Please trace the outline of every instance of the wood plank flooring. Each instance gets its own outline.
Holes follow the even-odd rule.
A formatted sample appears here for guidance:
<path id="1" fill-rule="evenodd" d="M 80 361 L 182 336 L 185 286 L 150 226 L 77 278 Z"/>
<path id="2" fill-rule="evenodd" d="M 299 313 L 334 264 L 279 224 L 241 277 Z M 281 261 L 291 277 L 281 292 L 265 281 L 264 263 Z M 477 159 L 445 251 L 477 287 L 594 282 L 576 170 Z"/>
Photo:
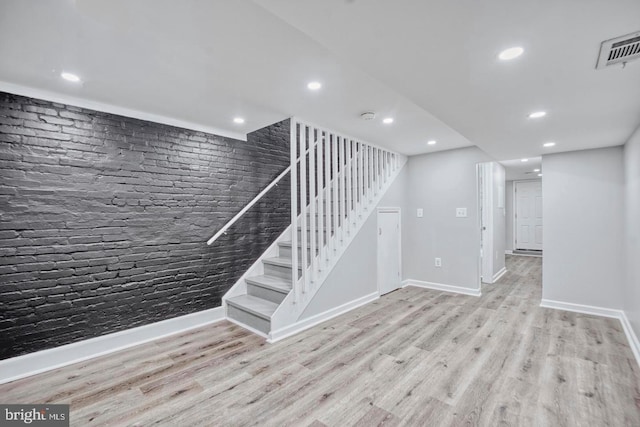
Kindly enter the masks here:
<path id="1" fill-rule="evenodd" d="M 264 340 L 230 323 L 225 322 L 0 386 L 0 401 L 8 403 L 70 403 L 72 426 L 140 426 L 155 425 L 178 426 L 373 426 L 382 425 L 459 426 L 640 426 L 640 372 L 618 320 L 540 308 L 541 288 L 541 258 L 509 256 L 507 273 L 497 284 L 484 286 L 481 298 L 409 287 L 386 295 L 379 300 L 276 344 L 266 344 Z"/>

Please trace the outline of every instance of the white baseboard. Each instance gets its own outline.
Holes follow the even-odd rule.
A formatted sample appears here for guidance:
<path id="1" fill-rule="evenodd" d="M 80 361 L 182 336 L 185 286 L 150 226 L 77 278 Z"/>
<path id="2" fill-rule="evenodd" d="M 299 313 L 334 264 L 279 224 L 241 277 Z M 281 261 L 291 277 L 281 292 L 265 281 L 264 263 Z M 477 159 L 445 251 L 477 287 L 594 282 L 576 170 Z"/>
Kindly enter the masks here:
<path id="1" fill-rule="evenodd" d="M 513 250 L 505 250 L 505 255 L 511 255 L 513 254 Z"/>
<path id="2" fill-rule="evenodd" d="M 264 338 L 268 338 L 268 335 L 263 332 L 256 329 L 250 326 L 236 320 L 228 316 L 226 320 L 244 329 L 245 329 L 254 334 Z"/>
<path id="3" fill-rule="evenodd" d="M 623 311 L 619 310 L 600 307 L 571 303 L 552 300 L 542 299 L 540 306 L 544 308 L 548 308 L 568 311 L 580 313 L 605 317 L 621 319 Z"/>
<path id="4" fill-rule="evenodd" d="M 493 280 L 492 283 L 494 283 L 500 279 L 507 271 L 506 267 L 503 267 L 502 269 L 493 276 Z"/>
<path id="5" fill-rule="evenodd" d="M 374 292 L 341 305 L 326 311 L 301 320 L 293 324 L 275 331 L 272 331 L 268 340 L 269 343 L 273 343 L 281 340 L 296 334 L 338 316 L 380 298 L 379 292 Z"/>
<path id="6" fill-rule="evenodd" d="M 622 315 L 620 319 L 624 331 L 627 338 L 632 351 L 639 366 L 640 364 L 640 342 L 631 325 L 624 311 L 622 311 Z"/>
<path id="7" fill-rule="evenodd" d="M 0 384 L 5 383 L 108 354 L 172 335 L 217 322 L 225 319 L 224 307 L 217 307 L 212 309 L 202 311 L 110 334 L 20 356 L 0 361 Z"/>
<path id="8" fill-rule="evenodd" d="M 477 297 L 481 296 L 481 289 L 474 289 L 456 286 L 422 281 L 411 279 L 407 279 L 402 282 L 403 287 L 410 286 L 425 288 L 436 290 L 449 292 L 473 296 Z"/>
<path id="9" fill-rule="evenodd" d="M 639 366 L 640 366 L 640 342 L 631 325 L 624 311 L 620 310 L 593 306 L 578 304 L 542 299 L 540 306 L 544 308 L 548 308 L 574 312 L 579 313 L 605 317 L 618 319 L 621 323 L 630 347 Z"/>

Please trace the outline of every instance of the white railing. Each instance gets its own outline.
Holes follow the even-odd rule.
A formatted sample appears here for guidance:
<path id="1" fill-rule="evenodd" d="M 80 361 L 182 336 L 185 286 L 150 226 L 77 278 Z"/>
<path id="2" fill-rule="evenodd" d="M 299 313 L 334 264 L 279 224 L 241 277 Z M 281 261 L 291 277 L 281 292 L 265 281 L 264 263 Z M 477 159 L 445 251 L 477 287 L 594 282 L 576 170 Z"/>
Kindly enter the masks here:
<path id="1" fill-rule="evenodd" d="M 405 162 L 397 153 L 338 134 L 319 127 L 303 123 L 292 117 L 291 122 L 291 226 L 293 302 L 299 301 L 305 293 L 316 290 L 319 285 L 318 280 L 324 278 L 326 273 L 336 262 L 353 233 L 361 226 L 361 220 L 370 209 L 393 175 Z"/>
<path id="2" fill-rule="evenodd" d="M 280 174 L 266 187 L 257 195 L 241 210 L 207 241 L 207 245 L 210 245 L 214 242 L 221 236 L 226 233 L 227 230 L 266 194 L 275 186 L 277 186 L 278 182 L 288 174 L 292 166 L 289 166 Z"/>
<path id="3" fill-rule="evenodd" d="M 207 245 L 210 245 L 218 239 L 222 235 L 226 234 L 227 230 L 264 196 L 274 187 L 278 185 L 279 181 L 287 175 L 292 168 L 291 164 L 282 172 L 256 196 L 231 219 L 217 232 L 207 241 Z M 305 151 L 305 155 L 307 156 L 312 147 L 308 147 Z M 294 200 L 292 200 L 292 212 L 294 209 Z M 296 158 L 297 153 L 294 153 L 292 158 Z M 295 160 L 300 163 L 300 156 Z"/>

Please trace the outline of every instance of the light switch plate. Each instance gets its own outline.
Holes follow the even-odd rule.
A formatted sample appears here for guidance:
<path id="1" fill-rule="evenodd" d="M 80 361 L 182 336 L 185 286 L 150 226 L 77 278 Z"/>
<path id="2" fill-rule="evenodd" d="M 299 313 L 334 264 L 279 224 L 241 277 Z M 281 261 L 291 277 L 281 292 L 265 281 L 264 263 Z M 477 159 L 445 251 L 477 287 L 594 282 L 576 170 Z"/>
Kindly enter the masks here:
<path id="1" fill-rule="evenodd" d="M 422 218 L 423 216 L 423 210 L 422 208 L 418 208 L 417 211 L 417 216 L 418 218 Z"/>
<path id="2" fill-rule="evenodd" d="M 467 217 L 467 208 L 456 208 L 456 217 L 462 218 Z"/>

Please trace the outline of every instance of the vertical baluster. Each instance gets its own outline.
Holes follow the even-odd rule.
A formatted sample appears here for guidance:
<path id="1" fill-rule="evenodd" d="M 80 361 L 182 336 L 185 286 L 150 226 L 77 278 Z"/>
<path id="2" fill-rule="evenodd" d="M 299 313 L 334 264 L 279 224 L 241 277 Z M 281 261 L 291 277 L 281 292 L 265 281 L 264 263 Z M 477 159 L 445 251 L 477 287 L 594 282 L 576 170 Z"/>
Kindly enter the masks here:
<path id="1" fill-rule="evenodd" d="M 373 184 L 374 196 L 378 196 L 378 157 L 377 148 L 373 148 L 373 152 L 372 153 L 374 165 L 373 172 L 373 180 L 374 180 Z"/>
<path id="2" fill-rule="evenodd" d="M 360 177 L 361 182 L 360 191 L 363 217 L 366 210 L 367 210 L 366 187 L 367 182 L 366 181 L 366 172 L 365 174 L 366 168 L 366 147 L 364 143 L 360 143 L 360 164 L 361 162 Z"/>
<path id="3" fill-rule="evenodd" d="M 377 171 L 376 175 L 377 181 L 376 190 L 377 194 L 379 194 L 381 186 L 381 166 L 380 155 L 381 151 L 378 147 L 376 150 L 376 165 Z"/>
<path id="4" fill-rule="evenodd" d="M 367 164 L 368 166 L 367 159 L 367 146 L 363 143 L 361 145 L 362 155 L 361 153 L 362 161 L 362 182 L 363 180 L 362 193 L 363 205 L 366 210 L 368 210 L 368 200 L 367 189 L 368 185 Z"/>
<path id="5" fill-rule="evenodd" d="M 307 242 L 307 167 L 307 138 L 306 131 L 307 127 L 301 123 L 299 131 L 300 147 L 300 203 L 301 207 L 300 222 L 301 259 L 302 279 L 302 291 L 306 293 L 307 287 L 307 269 L 308 265 Z M 296 251 L 299 249 L 292 247 L 292 250 Z M 293 233 L 297 233 L 297 230 L 292 230 Z"/>
<path id="6" fill-rule="evenodd" d="M 386 182 L 386 151 L 383 150 L 382 153 L 382 186 L 383 184 L 383 187 Z"/>
<path id="7" fill-rule="evenodd" d="M 354 227 L 357 221 L 359 205 L 358 207 L 358 193 L 357 189 L 358 185 L 358 159 L 357 142 L 352 140 L 352 155 L 353 159 L 352 170 L 352 187 L 353 195 L 352 193 L 353 203 L 353 222 Z"/>
<path id="8" fill-rule="evenodd" d="M 331 254 L 332 258 L 337 249 L 339 242 L 339 236 L 338 236 L 340 224 L 340 216 L 338 210 L 339 206 L 338 190 L 340 179 L 338 176 L 338 135 L 333 135 L 333 144 L 332 148 L 333 152 L 333 156 L 331 156 L 331 166 L 333 169 L 333 195 L 331 198 L 331 204 L 333 207 L 333 253 Z"/>
<path id="9" fill-rule="evenodd" d="M 297 226 L 298 187 L 297 182 L 297 156 L 298 158 L 297 149 L 298 145 L 296 127 L 296 120 L 291 117 L 290 124 L 290 177 L 291 223 L 292 271 L 292 286 L 294 303 L 298 303 L 300 296 L 298 286 L 298 253 L 297 249 L 298 245 Z"/>
<path id="10" fill-rule="evenodd" d="M 346 141 L 346 172 L 347 176 L 346 185 L 346 196 L 347 194 L 346 202 L 347 216 L 346 214 L 347 233 L 350 234 L 351 233 L 352 213 L 352 178 L 351 174 L 352 170 L 352 142 L 349 138 Z"/>
<path id="11" fill-rule="evenodd" d="M 357 141 L 356 145 L 358 148 L 357 154 L 356 160 L 357 158 L 358 168 L 356 169 L 356 173 L 358 177 L 356 188 L 356 190 L 358 193 L 358 216 L 355 218 L 358 223 L 362 217 L 364 213 L 364 201 L 362 197 L 362 184 L 364 184 L 362 181 L 362 143 Z"/>
<path id="12" fill-rule="evenodd" d="M 333 243 L 332 230 L 333 224 L 331 216 L 331 203 L 332 199 L 331 184 L 331 152 L 330 147 L 331 141 L 329 132 L 325 131 L 324 148 L 324 181 L 325 185 L 323 191 L 325 196 L 324 215 L 323 215 L 325 223 L 326 239 L 326 243 L 323 247 L 323 253 L 322 264 L 328 267 L 328 255 L 333 252 L 331 251 Z"/>
<path id="13" fill-rule="evenodd" d="M 317 222 L 317 230 L 318 232 L 317 243 L 318 248 L 317 263 L 316 265 L 319 272 L 323 267 L 323 256 L 325 236 L 325 228 L 324 217 L 323 215 L 325 202 L 323 189 L 324 187 L 323 177 L 324 169 L 324 138 L 322 130 L 318 129 L 317 132 L 317 140 L 316 151 L 317 155 L 316 168 L 317 204 L 316 218 L 313 220 Z"/>
<path id="14" fill-rule="evenodd" d="M 367 144 L 365 148 L 366 158 L 366 168 L 365 166 L 366 174 L 366 195 L 367 203 L 370 203 L 372 201 L 371 192 L 371 171 L 370 169 L 371 165 L 370 152 L 370 148 Z"/>
<path id="15" fill-rule="evenodd" d="M 309 185 L 309 208 L 310 252 L 310 284 L 316 281 L 316 251 L 317 247 L 316 242 L 316 211 L 317 204 L 316 181 L 316 149 L 317 145 L 316 132 L 316 128 L 310 128 L 309 137 L 310 148 L 309 155 L 309 170 L 310 174 Z"/>
<path id="16" fill-rule="evenodd" d="M 345 160 L 346 156 L 346 143 L 344 138 L 340 137 L 339 145 L 340 167 L 340 207 L 341 213 L 340 217 L 341 235 L 341 239 L 343 242 L 346 238 L 346 223 L 345 218 L 347 212 L 346 207 L 347 200 L 346 199 L 346 164 Z"/>

